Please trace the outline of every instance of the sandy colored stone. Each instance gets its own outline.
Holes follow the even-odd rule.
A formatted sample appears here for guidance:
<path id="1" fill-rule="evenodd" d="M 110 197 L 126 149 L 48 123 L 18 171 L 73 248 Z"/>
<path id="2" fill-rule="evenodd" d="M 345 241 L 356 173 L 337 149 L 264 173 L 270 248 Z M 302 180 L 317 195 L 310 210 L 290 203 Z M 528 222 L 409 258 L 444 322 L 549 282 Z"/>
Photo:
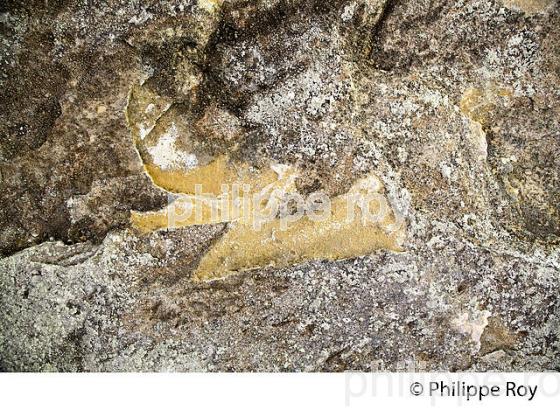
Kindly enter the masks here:
<path id="1" fill-rule="evenodd" d="M 560 137 L 560 56 L 560 13 L 555 1 L 322 0 L 180 1 L 150 3 L 111 1 L 86 7 L 78 2 L 40 1 L 2 6 L 0 56 L 0 305 L 0 370 L 11 371 L 394 371 L 412 368 L 427 371 L 556 371 L 560 365 Z M 225 218 L 165 230 L 167 205 L 181 193 L 191 194 L 198 180 L 219 195 L 221 181 L 253 179 L 264 187 L 278 179 L 271 165 L 298 171 L 289 188 L 305 197 L 321 191 L 336 202 L 362 181 L 375 175 L 383 189 L 379 192 L 406 228 L 397 247 L 381 226 L 342 226 L 338 217 L 324 225 L 300 224 L 291 236 L 274 235 L 273 225 L 264 226 L 262 236 L 236 229 L 236 222 Z M 329 235 L 334 226 L 348 231 Z"/>

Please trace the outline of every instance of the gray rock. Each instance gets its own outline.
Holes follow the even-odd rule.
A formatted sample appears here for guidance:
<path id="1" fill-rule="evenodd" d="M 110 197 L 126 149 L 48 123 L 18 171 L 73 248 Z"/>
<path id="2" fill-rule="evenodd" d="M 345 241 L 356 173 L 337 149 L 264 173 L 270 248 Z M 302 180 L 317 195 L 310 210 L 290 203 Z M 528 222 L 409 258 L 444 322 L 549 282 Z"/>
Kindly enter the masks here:
<path id="1" fill-rule="evenodd" d="M 0 105 L 0 253 L 0 369 L 6 371 L 337 371 L 354 370 L 539 371 L 560 369 L 560 8 L 557 1 L 535 2 L 490 0 L 427 1 L 373 0 L 300 1 L 296 0 L 209 1 L 129 2 L 115 0 L 92 8 L 73 2 L 15 2 L 0 7 Z M 391 206 L 407 220 L 404 252 L 379 251 L 342 260 L 309 260 L 293 266 L 260 267 L 206 283 L 191 280 L 199 260 L 229 228 L 225 223 L 141 234 L 130 226 L 130 212 L 162 209 L 167 193 L 153 184 L 134 145 L 124 116 L 129 93 L 135 83 L 164 98 L 192 129 L 193 137 L 209 155 L 225 154 L 259 168 L 265 158 L 292 165 L 303 171 L 295 184 L 302 194 L 322 190 L 332 196 L 342 194 L 359 178 L 373 172 L 382 179 Z"/>

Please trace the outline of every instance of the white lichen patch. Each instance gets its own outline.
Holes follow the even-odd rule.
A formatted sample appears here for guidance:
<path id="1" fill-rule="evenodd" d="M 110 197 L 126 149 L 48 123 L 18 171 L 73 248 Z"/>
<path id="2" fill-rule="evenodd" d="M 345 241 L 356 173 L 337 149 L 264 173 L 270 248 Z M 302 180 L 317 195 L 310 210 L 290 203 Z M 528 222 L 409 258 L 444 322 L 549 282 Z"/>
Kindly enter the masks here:
<path id="1" fill-rule="evenodd" d="M 160 136 L 155 146 L 149 147 L 146 149 L 152 158 L 153 164 L 163 170 L 176 169 L 190 169 L 195 168 L 198 164 L 198 158 L 193 154 L 184 152 L 178 149 L 176 145 L 178 134 L 177 126 L 173 123 L 165 134 Z"/>
<path id="2" fill-rule="evenodd" d="M 424 93 L 419 95 L 419 98 L 425 103 L 437 108 L 442 106 L 449 107 L 449 97 L 440 93 L 439 91 L 435 90 L 428 90 Z"/>
<path id="3" fill-rule="evenodd" d="M 456 330 L 463 334 L 468 335 L 475 344 L 478 351 L 481 345 L 480 342 L 481 337 L 488 323 L 488 319 L 492 314 L 488 311 L 484 310 L 472 315 L 466 312 L 453 320 L 452 325 Z"/>
<path id="4" fill-rule="evenodd" d="M 358 6 L 356 2 L 352 2 L 344 7 L 343 11 L 341 16 L 343 21 L 346 22 L 350 21 L 353 18 L 356 11 L 357 6 Z"/>
<path id="5" fill-rule="evenodd" d="M 470 133 L 469 135 L 476 157 L 481 160 L 486 160 L 488 156 L 488 145 L 487 136 L 480 123 L 472 121 L 470 121 Z"/>
<path id="6" fill-rule="evenodd" d="M 152 130 L 154 126 L 149 126 L 145 123 L 140 123 L 138 127 L 138 135 L 141 140 L 144 140 L 146 137 Z"/>

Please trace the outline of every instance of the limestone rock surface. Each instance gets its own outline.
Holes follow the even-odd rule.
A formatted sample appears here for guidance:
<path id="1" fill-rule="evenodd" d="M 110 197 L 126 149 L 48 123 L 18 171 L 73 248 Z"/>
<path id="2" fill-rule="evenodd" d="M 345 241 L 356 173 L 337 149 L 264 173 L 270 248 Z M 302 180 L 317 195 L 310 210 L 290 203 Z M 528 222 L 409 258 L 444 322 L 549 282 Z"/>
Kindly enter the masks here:
<path id="1" fill-rule="evenodd" d="M 1 371 L 487 371 L 558 371 L 560 367 L 560 3 L 556 0 L 282 0 L 14 1 L 0 3 L 0 367 Z M 203 169 L 205 181 L 220 181 L 214 164 L 222 164 L 256 178 L 272 170 L 298 170 L 290 189 L 304 196 L 320 192 L 333 199 L 345 197 L 359 181 L 376 176 L 392 218 L 404 221 L 397 242 L 350 256 L 330 244 L 328 250 L 309 251 L 301 238 L 278 254 L 210 281 L 194 277 L 201 260 L 223 242 L 237 222 L 226 219 L 167 229 L 138 229 L 130 215 L 152 215 L 168 206 L 197 169 Z M 333 235 L 346 250 L 345 237 Z M 262 252 L 257 246 L 243 252 Z"/>

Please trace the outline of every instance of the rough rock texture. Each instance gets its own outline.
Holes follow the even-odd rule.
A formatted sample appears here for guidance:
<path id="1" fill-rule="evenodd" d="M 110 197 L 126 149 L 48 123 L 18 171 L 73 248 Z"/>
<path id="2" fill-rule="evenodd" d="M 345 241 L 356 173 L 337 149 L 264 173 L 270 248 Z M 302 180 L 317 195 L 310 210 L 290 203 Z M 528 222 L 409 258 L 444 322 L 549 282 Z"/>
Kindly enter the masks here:
<path id="1" fill-rule="evenodd" d="M 560 370 L 560 3 L 556 0 L 273 0 L 93 1 L 5 1 L 0 6 L 0 253 L 0 369 L 8 371 L 126 371 L 141 370 L 208 371 L 479 370 Z M 194 282 L 191 277 L 201 258 L 229 228 L 225 223 L 141 234 L 130 227 L 130 211 L 160 210 L 167 202 L 167 193 L 151 183 L 124 117 L 131 88 L 138 85 L 165 100 L 192 128 L 193 137 L 208 155 L 226 154 L 259 168 L 264 157 L 302 169 L 296 186 L 301 193 L 323 191 L 331 195 L 344 194 L 357 179 L 372 172 L 382 179 L 390 205 L 406 219 L 404 252 L 381 251 L 340 261 L 312 260 L 286 268 L 262 267 L 210 282 Z"/>

